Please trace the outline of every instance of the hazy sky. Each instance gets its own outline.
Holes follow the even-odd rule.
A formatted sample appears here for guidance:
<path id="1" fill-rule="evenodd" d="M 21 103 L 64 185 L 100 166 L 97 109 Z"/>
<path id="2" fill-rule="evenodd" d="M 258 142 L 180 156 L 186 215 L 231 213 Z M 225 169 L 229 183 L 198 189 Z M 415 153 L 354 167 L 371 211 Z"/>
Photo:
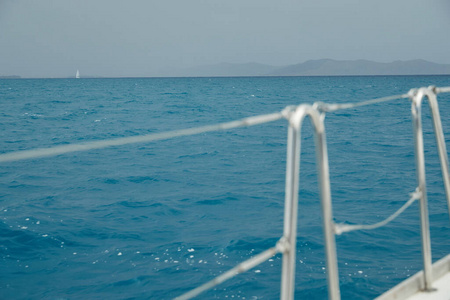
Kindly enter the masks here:
<path id="1" fill-rule="evenodd" d="M 450 0 L 230 0 L 0 0 L 0 75 L 20 75 L 26 77 L 42 77 L 73 76 L 78 68 L 82 74 L 105 76 L 141 76 L 164 75 L 173 68 L 187 67 L 225 62 L 236 63 L 255 62 L 280 66 L 298 63 L 311 59 L 329 58 L 336 59 L 365 59 L 383 62 L 390 62 L 395 60 L 424 59 L 434 62 L 450 64 Z"/>

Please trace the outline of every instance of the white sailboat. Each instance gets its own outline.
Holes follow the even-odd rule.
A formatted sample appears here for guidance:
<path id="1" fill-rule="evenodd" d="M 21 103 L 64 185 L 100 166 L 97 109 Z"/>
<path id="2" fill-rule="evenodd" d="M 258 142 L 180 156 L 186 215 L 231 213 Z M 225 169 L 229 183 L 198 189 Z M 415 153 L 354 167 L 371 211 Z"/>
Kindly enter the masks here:
<path id="1" fill-rule="evenodd" d="M 79 70 L 77 70 L 75 78 L 80 78 L 80 75 Z"/>

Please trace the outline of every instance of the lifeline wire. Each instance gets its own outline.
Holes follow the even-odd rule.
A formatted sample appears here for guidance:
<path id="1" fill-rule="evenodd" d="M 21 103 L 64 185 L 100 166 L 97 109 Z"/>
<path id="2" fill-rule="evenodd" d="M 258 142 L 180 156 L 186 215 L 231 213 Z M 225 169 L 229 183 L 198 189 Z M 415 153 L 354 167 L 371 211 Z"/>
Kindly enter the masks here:
<path id="1" fill-rule="evenodd" d="M 318 109 L 323 112 L 333 112 L 339 110 L 348 109 L 363 106 L 370 105 L 378 103 L 386 102 L 395 100 L 400 99 L 408 98 L 410 96 L 407 94 L 403 94 L 401 95 L 397 95 L 384 97 L 358 102 L 351 103 L 335 104 L 329 104 L 321 102 L 316 102 L 315 105 L 317 105 Z"/>
<path id="2" fill-rule="evenodd" d="M 59 146 L 48 148 L 41 148 L 30 150 L 12 152 L 0 155 L 0 162 L 6 162 L 22 160 L 50 156 L 54 156 L 67 153 L 79 151 L 85 151 L 95 149 L 99 149 L 114 146 L 125 145 L 135 143 L 140 143 L 168 139 L 176 137 L 193 135 L 203 133 L 221 130 L 224 130 L 241 127 L 251 126 L 259 124 L 278 120 L 284 117 L 283 112 L 276 113 L 251 117 L 229 122 L 186 129 L 170 131 L 145 135 L 106 140 L 84 143 Z"/>
<path id="3" fill-rule="evenodd" d="M 335 224 L 335 234 L 340 235 L 343 233 L 358 230 L 369 230 L 378 228 L 383 226 L 387 224 L 393 220 L 401 214 L 405 210 L 416 200 L 420 199 L 421 193 L 418 186 L 415 191 L 410 194 L 410 199 L 401 207 L 393 214 L 384 220 L 374 224 L 368 225 L 355 225 L 339 224 Z"/>
<path id="4" fill-rule="evenodd" d="M 229 122 L 192 128 L 138 136 L 121 138 L 67 145 L 21 151 L 17 151 L 3 154 L 0 154 L 0 163 L 14 161 L 59 155 L 72 152 L 83 151 L 137 143 L 141 143 L 172 138 L 228 129 L 251 126 L 278 120 L 284 117 L 289 111 L 293 109 L 293 106 L 288 106 L 281 112 L 270 114 L 251 117 Z M 360 102 L 340 104 L 328 104 L 321 102 L 316 102 L 314 105 L 324 112 L 330 112 L 383 102 L 390 101 L 402 98 L 408 98 L 407 94 L 374 99 Z M 441 92 L 445 92 L 450 91 L 450 88 L 437 88 Z"/>
<path id="5" fill-rule="evenodd" d="M 259 254 L 245 261 L 244 261 L 228 271 L 218 276 L 212 280 L 184 294 L 180 296 L 175 298 L 175 300 L 187 300 L 197 296 L 198 295 L 203 292 L 210 289 L 239 274 L 245 272 L 254 267 L 258 265 L 272 257 L 278 253 L 283 251 L 284 247 L 283 245 L 284 241 L 280 240 L 275 247 L 270 248 Z"/>
<path id="6" fill-rule="evenodd" d="M 443 93 L 450 92 L 450 87 L 440 87 L 442 88 L 438 88 L 434 89 L 436 90 L 436 93 Z"/>

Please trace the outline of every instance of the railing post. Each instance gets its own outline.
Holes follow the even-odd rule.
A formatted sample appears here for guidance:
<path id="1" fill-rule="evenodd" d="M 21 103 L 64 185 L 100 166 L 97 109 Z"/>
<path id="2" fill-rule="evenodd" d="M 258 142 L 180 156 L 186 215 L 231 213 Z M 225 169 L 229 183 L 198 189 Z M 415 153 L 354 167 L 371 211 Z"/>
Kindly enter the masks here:
<path id="1" fill-rule="evenodd" d="M 429 87 L 429 93 L 427 93 L 428 100 L 429 104 L 432 114 L 434 131 L 439 154 L 443 181 L 446 193 L 447 205 L 449 212 L 449 218 L 450 216 L 450 181 L 449 174 L 448 157 L 442 126 L 439 110 L 435 87 Z"/>
<path id="2" fill-rule="evenodd" d="M 301 105 L 288 118 L 289 122 L 286 179 L 285 213 L 284 230 L 284 237 L 288 242 L 288 246 L 283 254 L 281 293 L 281 300 L 291 300 L 294 298 L 296 241 L 297 229 L 299 170 L 300 170 L 300 140 L 301 126 L 305 117 L 309 114 L 314 129 L 316 152 L 317 167 L 319 176 L 319 186 L 321 201 L 326 253 L 327 267 L 327 275 L 329 299 L 336 300 L 340 300 L 339 280 L 337 266 L 336 250 L 334 232 L 334 224 L 332 214 L 331 193 L 329 175 L 328 157 L 323 119 L 323 115 L 315 108 L 309 105 Z"/>
<path id="3" fill-rule="evenodd" d="M 316 130 L 316 155 L 317 167 L 319 175 L 319 188 L 321 195 L 321 201 L 323 225 L 326 252 L 327 272 L 328 289 L 329 299 L 335 300 L 340 298 L 339 277 L 337 263 L 336 245 L 335 238 L 335 225 L 333 219 L 330 182 L 329 171 L 329 164 L 325 131 L 322 116 L 320 118 L 321 125 Z"/>
<path id="4" fill-rule="evenodd" d="M 432 262 L 429 223 L 426 186 L 425 169 L 424 147 L 423 138 L 421 114 L 421 106 L 423 97 L 427 94 L 427 90 L 421 87 L 412 97 L 412 107 L 413 125 L 415 144 L 416 173 L 420 195 L 420 213 L 421 227 L 422 253 L 424 270 L 424 289 L 428 290 L 432 289 Z"/>
<path id="5" fill-rule="evenodd" d="M 292 300 L 294 296 L 296 248 L 297 226 L 299 171 L 300 151 L 299 132 L 297 132 L 296 128 L 289 123 L 287 149 L 286 176 L 285 199 L 284 230 L 283 236 L 288 244 L 283 254 L 281 282 L 281 300 Z"/>

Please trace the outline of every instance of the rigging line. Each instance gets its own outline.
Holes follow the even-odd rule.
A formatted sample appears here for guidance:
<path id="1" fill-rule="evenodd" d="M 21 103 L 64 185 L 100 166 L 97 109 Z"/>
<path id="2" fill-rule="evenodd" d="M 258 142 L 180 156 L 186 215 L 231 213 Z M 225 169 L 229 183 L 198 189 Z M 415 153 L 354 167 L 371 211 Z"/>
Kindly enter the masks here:
<path id="1" fill-rule="evenodd" d="M 320 102 L 316 102 L 315 104 L 320 111 L 325 112 L 334 112 L 338 110 L 342 110 L 347 109 L 363 106 L 370 105 L 378 103 L 386 102 L 395 100 L 409 98 L 409 94 L 403 94 L 401 95 L 397 95 L 384 97 L 358 102 L 349 103 L 337 104 L 331 104 Z"/>
<path id="2" fill-rule="evenodd" d="M 216 277 L 210 281 L 180 296 L 175 298 L 175 300 L 185 300 L 190 299 L 197 296 L 202 293 L 212 288 L 237 275 L 247 271 L 260 264 L 277 254 L 284 251 L 284 245 L 285 241 L 282 239 L 280 239 L 276 246 L 268 249 L 261 253 L 249 259 L 242 262 L 233 268 L 226 272 Z"/>
<path id="3" fill-rule="evenodd" d="M 420 199 L 421 193 L 418 186 L 415 191 L 410 194 L 410 199 L 401 207 L 394 213 L 383 221 L 378 222 L 374 224 L 366 225 L 355 225 L 339 224 L 335 224 L 335 234 L 340 235 L 343 233 L 358 230 L 369 230 L 378 228 L 383 226 L 387 224 L 393 220 L 401 214 L 405 210 L 416 200 Z"/>
<path id="4" fill-rule="evenodd" d="M 52 156 L 79 151 L 85 151 L 95 149 L 99 149 L 116 146 L 160 140 L 168 139 L 182 136 L 186 136 L 221 130 L 226 130 L 234 128 L 251 126 L 274 121 L 284 118 L 284 111 L 276 113 L 251 117 L 229 122 L 184 129 L 144 135 L 97 141 L 77 144 L 65 145 L 47 148 L 41 148 L 30 150 L 19 151 L 2 154 L 0 154 L 0 162 L 6 162 Z"/>
<path id="5" fill-rule="evenodd" d="M 439 88 L 440 87 L 436 88 L 435 89 L 436 93 L 443 93 L 450 92 L 450 87 L 443 87 Z"/>
<path id="6" fill-rule="evenodd" d="M 0 154 L 0 162 L 6 162 L 52 156 L 79 151 L 85 151 L 135 143 L 141 143 L 159 140 L 169 139 L 175 137 L 192 135 L 209 132 L 256 125 L 281 119 L 286 117 L 293 108 L 293 106 L 288 106 L 281 112 L 270 114 L 251 117 L 229 122 L 192 128 L 138 136 L 121 138 L 91 142 L 59 146 L 47 148 L 41 148 Z M 362 106 L 405 98 L 410 98 L 409 94 L 398 95 L 385 97 L 359 102 L 339 104 L 329 104 L 321 102 L 314 103 L 314 106 L 322 112 L 332 112 L 343 109 L 347 109 Z M 450 87 L 434 88 L 439 93 L 450 92 Z"/>

